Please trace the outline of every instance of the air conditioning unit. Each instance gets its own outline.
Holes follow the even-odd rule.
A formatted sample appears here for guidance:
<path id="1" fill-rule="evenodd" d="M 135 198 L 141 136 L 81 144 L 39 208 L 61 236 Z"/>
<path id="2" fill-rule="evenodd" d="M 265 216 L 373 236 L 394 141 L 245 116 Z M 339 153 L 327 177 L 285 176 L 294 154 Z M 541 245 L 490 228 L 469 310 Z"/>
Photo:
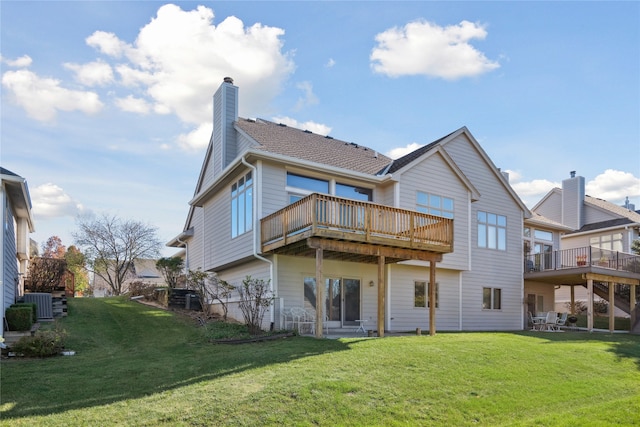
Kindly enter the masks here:
<path id="1" fill-rule="evenodd" d="M 23 298 L 25 302 L 30 303 L 35 303 L 37 307 L 37 314 L 38 320 L 53 320 L 53 304 L 52 295 L 48 293 L 26 293 Z"/>

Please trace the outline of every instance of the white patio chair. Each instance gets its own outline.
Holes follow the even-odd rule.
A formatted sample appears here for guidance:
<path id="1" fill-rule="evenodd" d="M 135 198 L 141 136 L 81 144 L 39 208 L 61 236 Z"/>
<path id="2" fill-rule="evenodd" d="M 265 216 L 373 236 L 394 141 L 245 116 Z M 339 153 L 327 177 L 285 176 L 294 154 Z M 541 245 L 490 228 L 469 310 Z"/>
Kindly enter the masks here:
<path id="1" fill-rule="evenodd" d="M 545 323 L 544 325 L 547 331 L 556 331 L 558 330 L 556 326 L 557 322 L 557 312 L 553 311 L 549 311 L 547 314 Z"/>
<path id="2" fill-rule="evenodd" d="M 541 318 L 538 317 L 534 318 L 531 312 L 528 312 L 529 323 L 531 324 L 531 330 L 537 331 L 541 330 L 543 326 L 543 322 Z"/>
<path id="3" fill-rule="evenodd" d="M 565 327 L 567 322 L 568 314 L 569 313 L 565 312 L 561 314 L 560 318 L 557 319 L 555 327 L 557 331 L 561 330 L 561 328 Z"/>

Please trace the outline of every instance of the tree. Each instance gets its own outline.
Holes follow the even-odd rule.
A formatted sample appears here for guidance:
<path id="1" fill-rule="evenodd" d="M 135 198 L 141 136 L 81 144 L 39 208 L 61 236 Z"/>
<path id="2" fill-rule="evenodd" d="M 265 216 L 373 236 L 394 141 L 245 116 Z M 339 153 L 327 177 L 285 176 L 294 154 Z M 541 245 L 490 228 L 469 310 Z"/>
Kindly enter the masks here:
<path id="1" fill-rule="evenodd" d="M 256 335 L 262 333 L 261 325 L 265 313 L 273 300 L 273 295 L 269 287 L 269 280 L 258 279 L 254 279 L 250 276 L 246 276 L 241 285 L 237 287 L 240 297 L 239 306 L 249 330 L 249 333 Z"/>
<path id="2" fill-rule="evenodd" d="M 59 236 L 51 236 L 42 246 L 42 257 L 47 258 L 54 258 L 61 259 L 65 257 L 66 249 L 61 240 Z"/>
<path id="3" fill-rule="evenodd" d="M 76 244 L 83 248 L 90 271 L 105 281 L 114 295 L 120 295 L 123 291 L 123 284 L 136 259 L 142 259 L 155 258 L 159 255 L 162 244 L 158 238 L 156 228 L 138 221 L 122 219 L 114 215 L 103 214 L 98 217 L 91 215 L 79 216 L 76 221 L 79 230 L 73 234 Z"/>
<path id="4" fill-rule="evenodd" d="M 228 302 L 229 298 L 232 294 L 235 287 L 227 282 L 216 277 L 212 277 L 209 273 L 198 270 L 189 270 L 187 274 L 187 287 L 197 293 L 200 299 L 201 307 L 203 312 L 207 317 L 209 314 L 209 304 L 214 301 L 218 301 L 223 311 L 223 320 L 226 321 L 228 313 Z"/>
<path id="5" fill-rule="evenodd" d="M 89 282 L 88 273 L 86 268 L 85 257 L 83 253 L 75 246 L 71 244 L 64 255 L 67 265 L 68 270 L 74 274 L 75 292 L 86 292 L 89 288 Z"/>
<path id="6" fill-rule="evenodd" d="M 168 258 L 164 257 L 159 259 L 156 263 L 156 267 L 161 271 L 166 282 L 170 289 L 177 287 L 178 282 L 181 275 L 182 275 L 184 263 L 183 259 L 179 257 L 170 257 Z"/>
<path id="7" fill-rule="evenodd" d="M 32 292 L 40 292 L 49 293 L 61 287 L 64 288 L 63 278 L 67 270 L 67 264 L 64 259 L 38 257 L 31 259 L 29 266 L 27 279 L 25 281 L 25 288 Z"/>
<path id="8" fill-rule="evenodd" d="M 632 243 L 631 248 L 632 252 L 636 254 L 640 255 L 640 239 L 635 239 Z"/>

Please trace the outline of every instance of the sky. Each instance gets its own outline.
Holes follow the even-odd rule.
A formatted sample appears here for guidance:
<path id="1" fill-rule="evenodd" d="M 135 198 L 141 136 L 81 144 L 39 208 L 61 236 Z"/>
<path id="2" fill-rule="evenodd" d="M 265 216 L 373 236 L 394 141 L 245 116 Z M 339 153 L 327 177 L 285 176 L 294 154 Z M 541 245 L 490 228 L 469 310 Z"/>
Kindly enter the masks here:
<path id="1" fill-rule="evenodd" d="M 263 118 L 364 145 L 395 158 L 466 126 L 498 167 L 509 173 L 511 185 L 530 209 L 573 171 L 585 178 L 587 194 L 622 205 L 627 197 L 640 210 L 640 2 L 401 2 L 288 2 L 24 1 L 1 0 L 0 5 L 0 165 L 27 179 L 33 206 L 36 232 L 30 236 L 40 244 L 56 234 L 66 246 L 72 245 L 77 215 L 106 213 L 157 227 L 160 239 L 166 242 L 182 232 L 212 129 L 212 96 L 226 75 L 239 87 L 240 117 Z M 176 251 L 166 248 L 164 257 Z"/>

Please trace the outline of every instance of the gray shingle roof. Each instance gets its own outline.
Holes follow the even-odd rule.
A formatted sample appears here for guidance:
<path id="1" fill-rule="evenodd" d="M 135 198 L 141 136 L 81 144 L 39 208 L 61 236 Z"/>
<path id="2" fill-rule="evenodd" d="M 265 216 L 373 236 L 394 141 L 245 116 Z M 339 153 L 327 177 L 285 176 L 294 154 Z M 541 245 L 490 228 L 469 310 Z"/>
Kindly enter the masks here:
<path id="1" fill-rule="evenodd" d="M 387 172 L 393 173 L 407 165 L 417 159 L 424 154 L 429 151 L 433 148 L 439 143 L 447 138 L 455 132 L 453 132 L 433 142 L 403 156 L 393 161 L 393 163 Z"/>
<path id="2" fill-rule="evenodd" d="M 585 197 L 585 202 L 592 205 L 608 211 L 615 215 L 628 219 L 632 222 L 640 223 L 640 214 L 637 213 L 626 208 L 598 198 L 587 195 Z"/>
<path id="3" fill-rule="evenodd" d="M 357 172 L 374 175 L 385 169 L 392 159 L 365 146 L 328 137 L 261 119 L 251 120 L 240 118 L 235 124 L 236 128 L 245 133 L 261 145 L 254 148 L 276 154 L 335 167 L 342 168 Z"/>

